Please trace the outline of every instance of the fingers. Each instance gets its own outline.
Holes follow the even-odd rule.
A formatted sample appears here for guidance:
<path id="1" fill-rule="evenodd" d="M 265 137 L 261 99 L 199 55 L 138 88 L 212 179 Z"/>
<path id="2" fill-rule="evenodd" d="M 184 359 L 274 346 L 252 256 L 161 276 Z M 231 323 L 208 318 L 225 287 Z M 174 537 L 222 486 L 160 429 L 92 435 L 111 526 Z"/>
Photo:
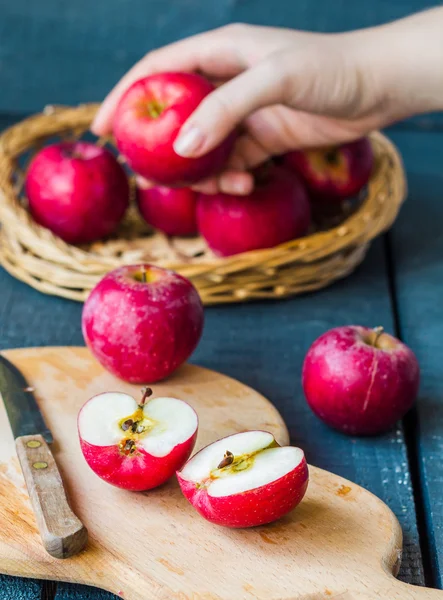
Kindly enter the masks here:
<path id="1" fill-rule="evenodd" d="M 221 192 L 234 195 L 247 195 L 252 192 L 254 185 L 254 181 L 251 174 L 244 171 L 226 170 L 217 177 L 215 177 L 199 182 L 192 187 L 197 191 L 206 194 L 212 195 Z"/>
<path id="2" fill-rule="evenodd" d="M 110 92 L 103 102 L 91 126 L 91 131 L 97 135 L 105 135 L 111 132 L 112 128 L 112 121 L 118 103 L 123 93 L 136 81 L 141 78 L 153 73 L 165 70 L 188 71 L 194 70 L 197 60 L 195 51 L 190 43 L 187 52 L 180 50 L 180 43 L 165 47 L 160 51 L 155 51 L 149 54 L 133 66 Z"/>
<path id="3" fill-rule="evenodd" d="M 174 148 L 177 153 L 186 157 L 197 157 L 205 154 L 215 147 L 250 114 L 263 107 L 284 102 L 287 91 L 285 74 L 282 69 L 277 54 L 252 67 L 218 88 L 204 99 L 185 124 L 174 144 Z"/>
<path id="4" fill-rule="evenodd" d="M 238 74 L 246 66 L 241 64 L 240 57 L 236 51 L 234 37 L 228 34 L 228 28 L 222 28 L 185 39 L 149 53 L 137 63 L 117 84 L 104 100 L 92 124 L 91 129 L 96 135 L 104 135 L 111 132 L 113 117 L 118 103 L 123 93 L 136 81 L 151 74 L 168 71 L 201 71 L 212 79 L 225 80 Z"/>

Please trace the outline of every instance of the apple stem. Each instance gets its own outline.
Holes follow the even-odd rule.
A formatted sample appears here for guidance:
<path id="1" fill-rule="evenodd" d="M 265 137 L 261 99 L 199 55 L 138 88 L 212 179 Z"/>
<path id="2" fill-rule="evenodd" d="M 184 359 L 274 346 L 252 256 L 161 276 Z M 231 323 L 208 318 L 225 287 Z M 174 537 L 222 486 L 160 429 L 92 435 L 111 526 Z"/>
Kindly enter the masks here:
<path id="1" fill-rule="evenodd" d="M 331 165 L 336 165 L 338 162 L 338 157 L 339 159 L 337 147 L 336 149 L 335 147 L 326 152 L 325 157 L 326 161 Z"/>
<path id="2" fill-rule="evenodd" d="M 146 387 L 142 390 L 143 394 L 143 395 L 139 404 L 140 407 L 143 407 L 146 403 L 147 399 L 151 396 L 152 396 L 153 392 L 151 388 L 147 387 Z"/>
<path id="3" fill-rule="evenodd" d="M 227 450 L 224 455 L 223 459 L 220 463 L 217 468 L 221 469 L 232 464 L 234 461 L 234 454 L 231 452 Z"/>
<path id="4" fill-rule="evenodd" d="M 142 281 L 143 283 L 147 283 L 147 278 L 146 269 L 144 265 L 141 268 L 141 273 Z"/>
<path id="5" fill-rule="evenodd" d="M 381 326 L 377 326 L 379 327 L 375 327 L 373 330 L 376 335 L 374 340 L 373 345 L 376 346 L 377 342 L 380 337 L 384 332 L 384 328 Z"/>

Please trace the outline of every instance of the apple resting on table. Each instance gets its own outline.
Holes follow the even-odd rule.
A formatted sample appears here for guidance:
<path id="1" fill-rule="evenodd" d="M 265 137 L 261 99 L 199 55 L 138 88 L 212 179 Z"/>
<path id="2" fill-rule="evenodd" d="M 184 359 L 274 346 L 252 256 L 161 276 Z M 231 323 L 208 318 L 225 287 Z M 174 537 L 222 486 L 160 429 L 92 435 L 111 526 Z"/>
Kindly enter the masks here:
<path id="1" fill-rule="evenodd" d="M 132 491 L 145 491 L 161 485 L 174 475 L 177 469 L 181 468 L 192 452 L 197 437 L 198 419 L 194 410 L 185 402 L 174 398 L 160 397 L 147 401 L 153 391 L 146 387 L 139 404 L 129 394 L 118 392 L 106 392 L 93 397 L 82 408 L 78 417 L 78 430 L 82 452 L 89 466 L 97 475 L 110 484 Z"/>
<path id="2" fill-rule="evenodd" d="M 295 508 L 301 501 L 306 491 L 308 483 L 308 467 L 302 450 L 294 447 L 280 447 L 271 433 L 263 431 L 249 431 L 232 435 L 212 443 L 193 456 L 177 474 L 180 486 L 184 495 L 197 511 L 209 521 L 216 524 L 234 528 L 250 527 L 267 524 L 282 517 Z"/>
<path id="3" fill-rule="evenodd" d="M 72 244 L 88 243 L 107 236 L 114 232 L 122 218 L 129 204 L 129 183 L 125 172 L 114 156 L 106 149 L 87 142 L 65 142 L 48 146 L 41 150 L 32 160 L 26 176 L 25 187 L 29 203 L 29 210 L 34 220 L 51 231 L 65 241 Z"/>
<path id="4" fill-rule="evenodd" d="M 113 124 L 113 130 L 118 148 L 132 169 L 147 179 L 169 186 L 183 186 L 203 179 L 222 169 L 233 147 L 236 135 L 232 134 L 217 147 L 201 157 L 192 158 L 179 156 L 173 148 L 173 144 L 183 124 L 207 95 L 214 90 L 214 85 L 198 74 L 170 72 L 155 74 L 136 81 L 123 95 L 118 105 Z"/>
<path id="5" fill-rule="evenodd" d="M 144 189 L 142 188 L 137 188 L 137 202 L 140 213 L 148 224 L 168 235 L 173 236 L 191 236 L 197 233 L 196 211 L 197 193 L 189 188 L 170 188 L 161 186 Z"/>
<path id="6" fill-rule="evenodd" d="M 249 196 L 238 196 L 221 193 L 210 195 L 201 194 L 198 199 L 197 208 L 197 221 L 200 232 L 211 249 L 218 255 L 227 256 L 247 251 L 273 247 L 306 234 L 310 224 L 311 216 L 309 201 L 305 190 L 297 175 L 289 172 L 284 168 L 273 165 L 268 165 L 256 171 L 256 179 L 254 191 Z"/>
<path id="7" fill-rule="evenodd" d="M 367 184 L 373 168 L 374 158 L 371 144 L 368 138 L 362 138 L 355 141 L 335 147 L 291 152 L 284 156 L 284 161 L 286 166 L 296 171 L 304 181 L 312 199 L 327 202 L 337 203 L 347 198 L 355 196 Z"/>
<path id="8" fill-rule="evenodd" d="M 198 292 L 189 280 L 169 270 L 149 265 L 134 265 L 121 267 L 106 275 L 93 289 L 85 303 L 82 315 L 82 329 L 85 342 L 99 362 L 108 370 L 119 378 L 132 383 L 152 383 L 168 376 L 187 360 L 198 344 L 203 328 L 204 317 L 202 304 Z"/>
<path id="9" fill-rule="evenodd" d="M 333 329 L 325 333 L 314 342 L 306 355 L 303 367 L 302 379 L 305 396 L 314 413 L 329 425 L 345 433 L 361 435 L 377 434 L 390 429 L 412 407 L 417 395 L 419 384 L 419 364 L 412 350 L 395 337 L 383 332 L 383 328 L 371 328 L 359 326 L 345 326 Z"/>

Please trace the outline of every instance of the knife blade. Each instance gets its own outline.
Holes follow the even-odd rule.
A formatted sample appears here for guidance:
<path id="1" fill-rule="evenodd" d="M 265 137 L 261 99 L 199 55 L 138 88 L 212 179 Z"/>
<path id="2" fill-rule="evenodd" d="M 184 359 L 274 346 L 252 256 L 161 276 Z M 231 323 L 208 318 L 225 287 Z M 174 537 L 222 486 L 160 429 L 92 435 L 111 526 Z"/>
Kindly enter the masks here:
<path id="1" fill-rule="evenodd" d="M 53 443 L 53 437 L 42 416 L 32 390 L 19 370 L 11 363 L 0 354 L 0 390 L 14 437 L 15 438 L 22 436 L 37 434 L 41 434 L 47 443 Z"/>
<path id="2" fill-rule="evenodd" d="M 53 442 L 53 437 L 43 418 L 32 390 L 19 370 L 0 353 L 0 391 L 15 440 L 16 448 L 41 538 L 46 551 L 55 558 L 67 558 L 80 552 L 86 546 L 88 535 L 87 530 L 71 509 L 56 462 L 48 444 Z"/>

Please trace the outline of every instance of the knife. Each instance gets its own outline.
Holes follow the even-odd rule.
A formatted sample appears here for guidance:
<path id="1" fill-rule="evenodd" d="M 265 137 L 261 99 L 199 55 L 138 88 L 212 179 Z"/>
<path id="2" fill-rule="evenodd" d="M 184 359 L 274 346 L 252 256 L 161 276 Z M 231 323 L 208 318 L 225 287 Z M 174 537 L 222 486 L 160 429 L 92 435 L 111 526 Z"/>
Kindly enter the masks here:
<path id="1" fill-rule="evenodd" d="M 43 545 L 49 554 L 58 559 L 67 558 L 81 551 L 86 545 L 88 536 L 86 528 L 72 511 L 69 505 L 61 476 L 54 458 L 48 444 L 53 443 L 53 437 L 42 416 L 32 390 L 19 370 L 0 354 L 0 390 L 15 440 L 16 448 Z"/>

